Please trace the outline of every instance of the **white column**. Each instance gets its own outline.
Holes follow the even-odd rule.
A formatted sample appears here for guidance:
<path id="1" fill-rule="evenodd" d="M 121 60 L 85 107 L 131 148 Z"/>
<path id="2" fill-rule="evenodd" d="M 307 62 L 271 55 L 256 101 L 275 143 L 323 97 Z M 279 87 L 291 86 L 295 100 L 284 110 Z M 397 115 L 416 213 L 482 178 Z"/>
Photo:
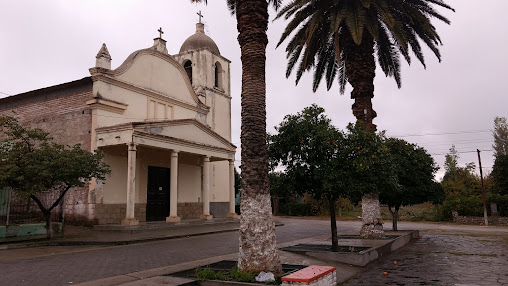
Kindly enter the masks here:
<path id="1" fill-rule="evenodd" d="M 178 150 L 173 150 L 171 154 L 171 159 L 170 182 L 170 216 L 166 218 L 166 222 L 178 222 L 181 220 L 177 215 L 177 204 L 178 196 L 177 198 L 178 186 Z"/>
<path id="2" fill-rule="evenodd" d="M 210 214 L 210 203 L 209 199 L 210 193 L 210 158 L 211 157 L 207 156 L 203 158 L 203 184 L 202 188 L 203 188 L 202 194 L 203 200 L 203 213 L 200 218 L 206 220 L 210 220 L 214 217 Z"/>
<path id="3" fill-rule="evenodd" d="M 123 225 L 138 225 L 139 221 L 135 219 L 134 212 L 135 214 L 135 205 L 136 183 L 136 145 L 132 142 L 128 144 L 128 155 L 127 178 L 127 191 L 126 214 L 126 218 L 120 223 Z"/>
<path id="4" fill-rule="evenodd" d="M 234 166 L 234 160 L 230 160 L 229 163 L 229 212 L 227 216 L 229 218 L 238 218 L 238 216 L 235 211 L 235 187 Z"/>

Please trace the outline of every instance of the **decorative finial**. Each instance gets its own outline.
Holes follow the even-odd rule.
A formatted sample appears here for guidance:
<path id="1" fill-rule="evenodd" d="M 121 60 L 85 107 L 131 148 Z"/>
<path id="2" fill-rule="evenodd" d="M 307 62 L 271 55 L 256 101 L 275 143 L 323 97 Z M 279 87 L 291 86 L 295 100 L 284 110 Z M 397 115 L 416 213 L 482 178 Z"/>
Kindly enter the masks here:
<path id="1" fill-rule="evenodd" d="M 200 11 L 196 14 L 199 16 L 199 23 L 201 24 L 202 23 L 201 18 L 204 17 L 201 13 L 201 10 L 198 10 Z"/>
<path id="2" fill-rule="evenodd" d="M 106 68 L 107 69 L 111 69 L 111 57 L 105 43 L 103 43 L 101 48 L 96 57 L 96 67 Z"/>
<path id="3" fill-rule="evenodd" d="M 165 32 L 163 32 L 161 27 L 157 30 L 159 33 L 159 38 L 162 39 L 162 34 Z"/>

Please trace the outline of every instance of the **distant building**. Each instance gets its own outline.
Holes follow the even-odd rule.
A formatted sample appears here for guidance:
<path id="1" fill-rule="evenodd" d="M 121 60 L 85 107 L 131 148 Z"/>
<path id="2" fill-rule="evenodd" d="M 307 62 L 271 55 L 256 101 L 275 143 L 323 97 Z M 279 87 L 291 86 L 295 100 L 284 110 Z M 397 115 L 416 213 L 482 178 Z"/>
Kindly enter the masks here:
<path id="1" fill-rule="evenodd" d="M 0 114 L 15 115 L 24 124 L 45 129 L 60 143 L 71 145 L 79 143 L 83 149 L 91 151 L 99 149 L 105 153 L 105 162 L 110 165 L 112 172 L 104 182 L 93 181 L 85 188 L 74 190 L 67 195 L 65 204 L 66 220 L 86 220 L 101 224 L 114 224 L 135 225 L 142 221 L 160 221 L 175 222 L 188 219 L 209 219 L 216 217 L 234 216 L 234 161 L 236 148 L 231 142 L 231 116 L 230 61 L 221 55 L 217 46 L 204 32 L 204 24 L 198 22 L 195 34 L 190 36 L 182 45 L 178 54 L 169 56 L 165 39 L 155 38 L 153 47 L 133 52 L 118 68 L 112 70 L 110 53 L 104 43 L 96 57 L 96 66 L 90 69 L 91 76 L 78 80 L 0 99 Z"/>

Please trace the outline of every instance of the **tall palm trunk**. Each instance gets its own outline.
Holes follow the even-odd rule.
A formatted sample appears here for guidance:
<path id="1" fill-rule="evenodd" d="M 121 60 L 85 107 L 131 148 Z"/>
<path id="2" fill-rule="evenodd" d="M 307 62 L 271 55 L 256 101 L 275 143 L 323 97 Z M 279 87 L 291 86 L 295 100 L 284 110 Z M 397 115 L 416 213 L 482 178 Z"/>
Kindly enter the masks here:
<path id="1" fill-rule="evenodd" d="M 372 102 L 371 100 L 374 96 L 374 81 L 376 64 L 374 57 L 374 41 L 370 33 L 364 31 L 361 44 L 358 46 L 354 41 L 349 30 L 343 33 L 343 44 L 346 55 L 346 70 L 348 81 L 352 86 L 351 98 L 355 100 L 352 106 L 353 115 L 358 119 L 356 120 L 367 124 L 368 128 L 373 128 L 375 131 L 375 125 L 372 124 L 372 120 L 377 116 L 376 112 L 372 109 Z"/>
<path id="2" fill-rule="evenodd" d="M 349 30 L 343 33 L 343 43 L 346 56 L 346 70 L 348 81 L 352 86 L 351 98 L 355 100 L 352 106 L 353 115 L 357 118 L 357 122 L 362 123 L 369 131 L 375 132 L 376 126 L 372 122 L 377 115 L 372 106 L 372 99 L 374 96 L 374 84 L 375 70 L 376 66 L 374 56 L 374 41 L 370 33 L 364 31 L 361 44 L 357 45 L 354 41 Z M 366 194 L 362 199 L 362 226 L 360 236 L 366 238 L 383 238 L 384 234 L 380 209 L 378 198 L 376 194 Z"/>
<path id="3" fill-rule="evenodd" d="M 239 33 L 238 39 L 241 49 L 242 73 L 241 125 L 242 191 L 238 266 L 241 271 L 268 271 L 277 274 L 282 274 L 282 269 L 276 246 L 275 228 L 271 210 L 268 175 L 268 157 L 266 141 L 266 89 L 265 76 L 266 46 L 268 42 L 266 33 L 268 22 L 268 4 L 266 0 L 238 0 L 236 8 L 237 26 Z"/>

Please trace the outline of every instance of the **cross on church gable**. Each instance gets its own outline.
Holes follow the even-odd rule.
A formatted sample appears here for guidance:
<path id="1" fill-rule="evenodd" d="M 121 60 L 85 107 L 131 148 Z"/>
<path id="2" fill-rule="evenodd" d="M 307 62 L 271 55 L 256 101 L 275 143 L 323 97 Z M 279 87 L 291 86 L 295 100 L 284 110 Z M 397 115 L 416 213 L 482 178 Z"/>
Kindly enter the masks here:
<path id="1" fill-rule="evenodd" d="M 162 35 L 164 32 L 163 33 L 161 26 L 158 30 L 159 34 L 159 38 L 162 39 Z"/>

